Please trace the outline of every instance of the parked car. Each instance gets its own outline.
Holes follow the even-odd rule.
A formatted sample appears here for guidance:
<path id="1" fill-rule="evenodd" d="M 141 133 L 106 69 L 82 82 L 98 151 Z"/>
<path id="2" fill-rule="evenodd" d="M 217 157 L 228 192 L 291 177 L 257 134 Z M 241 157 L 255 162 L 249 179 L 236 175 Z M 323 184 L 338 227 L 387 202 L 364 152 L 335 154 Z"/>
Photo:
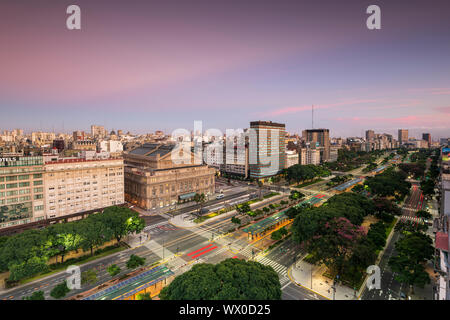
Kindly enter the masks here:
<path id="1" fill-rule="evenodd" d="M 220 194 L 216 196 L 217 201 L 218 200 L 224 198 L 224 194 Z"/>

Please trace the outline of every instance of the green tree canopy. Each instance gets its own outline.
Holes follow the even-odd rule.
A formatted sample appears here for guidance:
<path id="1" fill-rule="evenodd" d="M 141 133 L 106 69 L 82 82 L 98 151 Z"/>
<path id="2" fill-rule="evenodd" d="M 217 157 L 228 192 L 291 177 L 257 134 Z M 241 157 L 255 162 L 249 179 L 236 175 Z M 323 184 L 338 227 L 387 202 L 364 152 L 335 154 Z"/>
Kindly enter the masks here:
<path id="1" fill-rule="evenodd" d="M 266 266 L 254 261 L 248 261 L 236 259 L 227 259 L 215 265 L 202 263 L 194 265 L 191 270 L 184 273 L 176 277 L 169 286 L 163 288 L 160 294 L 160 298 L 164 300 L 281 300 L 281 287 L 277 273 L 270 266 Z"/>

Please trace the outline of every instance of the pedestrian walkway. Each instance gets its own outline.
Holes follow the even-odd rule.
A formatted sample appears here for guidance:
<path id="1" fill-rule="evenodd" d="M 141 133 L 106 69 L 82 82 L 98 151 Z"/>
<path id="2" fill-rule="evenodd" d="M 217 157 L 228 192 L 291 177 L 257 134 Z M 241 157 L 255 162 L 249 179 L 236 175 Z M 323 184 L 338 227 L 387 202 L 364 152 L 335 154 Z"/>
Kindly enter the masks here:
<path id="1" fill-rule="evenodd" d="M 274 270 L 279 276 L 281 287 L 282 287 L 290 282 L 290 280 L 287 275 L 287 268 L 284 266 L 266 257 L 256 256 L 255 261 L 256 261 L 264 265 L 271 266 Z"/>
<path id="2" fill-rule="evenodd" d="M 239 253 L 249 259 L 253 259 L 253 255 L 252 250 L 253 250 L 255 254 L 254 257 L 254 261 L 256 261 L 264 265 L 271 266 L 274 270 L 279 276 L 281 287 L 282 287 L 290 282 L 290 281 L 287 275 L 287 268 L 284 266 L 264 256 L 258 255 L 259 250 L 251 246 L 247 246 L 241 251 L 239 251 Z"/>
<path id="3" fill-rule="evenodd" d="M 333 300 L 333 280 L 332 280 L 322 275 L 326 270 L 326 266 L 315 266 L 303 260 L 302 259 L 289 268 L 289 274 L 292 281 L 328 299 Z M 334 300 L 356 300 L 356 291 L 350 288 L 338 283 L 334 294 Z"/>

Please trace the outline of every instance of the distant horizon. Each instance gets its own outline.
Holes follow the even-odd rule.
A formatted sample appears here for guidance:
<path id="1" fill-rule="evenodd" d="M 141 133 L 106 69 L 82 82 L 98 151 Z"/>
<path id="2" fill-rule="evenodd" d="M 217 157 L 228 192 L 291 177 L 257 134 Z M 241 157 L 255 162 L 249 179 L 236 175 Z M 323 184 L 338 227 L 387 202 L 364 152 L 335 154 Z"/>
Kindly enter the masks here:
<path id="1" fill-rule="evenodd" d="M 1 2 L 0 39 L 7 50 L 0 51 L 0 60 L 3 64 L 0 79 L 0 131 L 23 127 L 33 131 L 89 131 L 91 123 L 99 123 L 110 131 L 120 129 L 139 134 L 158 129 L 168 133 L 177 128 L 192 130 L 194 120 L 203 120 L 203 128 L 247 128 L 252 120 L 263 119 L 285 123 L 287 132 L 300 133 L 311 126 L 311 106 L 314 105 L 314 127 L 328 128 L 332 137 L 364 137 L 365 129 L 396 136 L 398 128 L 408 128 L 411 136 L 420 138 L 422 133 L 430 133 L 433 139 L 450 137 L 450 19 L 450 0 L 435 0 L 432 4 L 424 0 L 376 1 L 381 9 L 381 30 L 369 30 L 366 25 L 368 2 L 357 0 L 337 1 L 333 0 L 309 1 L 287 0 L 267 1 L 230 0 L 226 2 L 200 0 L 192 3 L 183 1 L 105 0 L 76 0 L 81 9 L 82 30 L 68 30 L 65 24 L 67 7 L 72 1 L 35 1 L 17 0 Z"/>
<path id="2" fill-rule="evenodd" d="M 435 136 L 430 132 L 424 131 L 420 131 L 423 129 L 407 128 L 401 128 L 395 129 L 394 128 L 395 132 L 389 131 L 390 130 L 379 131 L 370 128 L 365 130 L 362 134 L 358 134 L 346 136 L 334 136 L 332 128 L 320 128 L 316 127 L 314 129 L 330 129 L 330 139 L 337 138 L 347 138 L 356 137 L 365 139 L 365 134 L 367 130 L 373 130 L 377 134 L 388 134 L 392 135 L 394 139 L 398 140 L 398 130 L 403 129 L 408 130 L 408 139 L 412 138 L 417 139 L 421 139 L 423 133 L 430 133 L 432 141 L 438 141 L 442 138 L 450 138 L 450 133 L 447 135 Z M 73 130 L 63 132 L 58 130 L 52 131 L 52 129 L 46 130 L 35 130 L 17 127 L 9 129 L 5 128 L 0 128 L 0 136 L 5 130 L 10 132 L 14 130 L 19 129 L 23 130 L 25 135 L 31 134 L 33 132 L 41 132 L 72 135 L 76 131 L 82 131 L 89 134 L 91 133 L 90 127 L 87 129 L 78 128 Z M 131 129 L 109 128 L 105 127 L 105 130 L 109 133 L 114 130 L 117 133 L 118 130 L 122 130 L 125 135 L 128 131 L 129 132 L 134 135 L 142 135 L 155 133 L 157 131 L 162 131 L 166 135 L 170 135 L 173 130 L 167 131 L 159 128 L 155 129 L 151 129 L 146 132 L 136 132 Z M 250 126 L 242 128 L 227 128 L 223 130 L 219 128 L 214 128 L 221 130 L 224 135 L 227 129 L 246 129 Z M 290 131 L 286 130 L 286 132 L 292 135 L 297 134 L 301 136 L 303 131 L 298 132 Z M 189 128 L 183 128 L 190 132 L 194 132 L 193 127 Z M 203 134 L 208 129 L 213 129 L 208 127 L 203 128 Z M 312 128 L 306 128 L 301 130 L 307 130 Z M 104 125 L 99 124 L 95 125 L 102 126 Z M 271 121 L 269 120 L 261 120 L 264 121 Z"/>

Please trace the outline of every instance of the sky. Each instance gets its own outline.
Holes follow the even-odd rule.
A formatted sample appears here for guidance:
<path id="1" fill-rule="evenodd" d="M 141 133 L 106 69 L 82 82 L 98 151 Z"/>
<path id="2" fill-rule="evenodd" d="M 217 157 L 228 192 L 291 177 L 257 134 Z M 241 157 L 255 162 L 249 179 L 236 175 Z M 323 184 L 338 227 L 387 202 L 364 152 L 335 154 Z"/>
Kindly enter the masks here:
<path id="1" fill-rule="evenodd" d="M 414 1 L 317 0 L 313 1 L 261 0 L 177 0 L 152 1 L 148 0 L 3 0 L 0 6 L 0 130 L 22 128 L 26 130 L 62 131 L 89 130 L 91 124 L 103 125 L 108 129 L 144 133 L 162 130 L 169 133 L 178 128 L 193 129 L 195 119 L 203 122 L 203 129 L 214 128 L 223 130 L 249 127 L 249 121 L 269 120 L 286 124 L 287 131 L 294 133 L 311 127 L 311 106 L 314 105 L 314 128 L 329 128 L 332 137 L 363 136 L 365 130 L 372 129 L 376 132 L 396 134 L 399 128 L 409 129 L 411 136 L 420 137 L 422 132 L 431 132 L 434 139 L 450 136 L 450 0 Z M 67 30 L 66 25 L 66 9 L 71 3 L 81 7 L 81 30 Z M 366 27 L 367 7 L 375 3 L 381 7 L 381 30 L 370 30 Z"/>

